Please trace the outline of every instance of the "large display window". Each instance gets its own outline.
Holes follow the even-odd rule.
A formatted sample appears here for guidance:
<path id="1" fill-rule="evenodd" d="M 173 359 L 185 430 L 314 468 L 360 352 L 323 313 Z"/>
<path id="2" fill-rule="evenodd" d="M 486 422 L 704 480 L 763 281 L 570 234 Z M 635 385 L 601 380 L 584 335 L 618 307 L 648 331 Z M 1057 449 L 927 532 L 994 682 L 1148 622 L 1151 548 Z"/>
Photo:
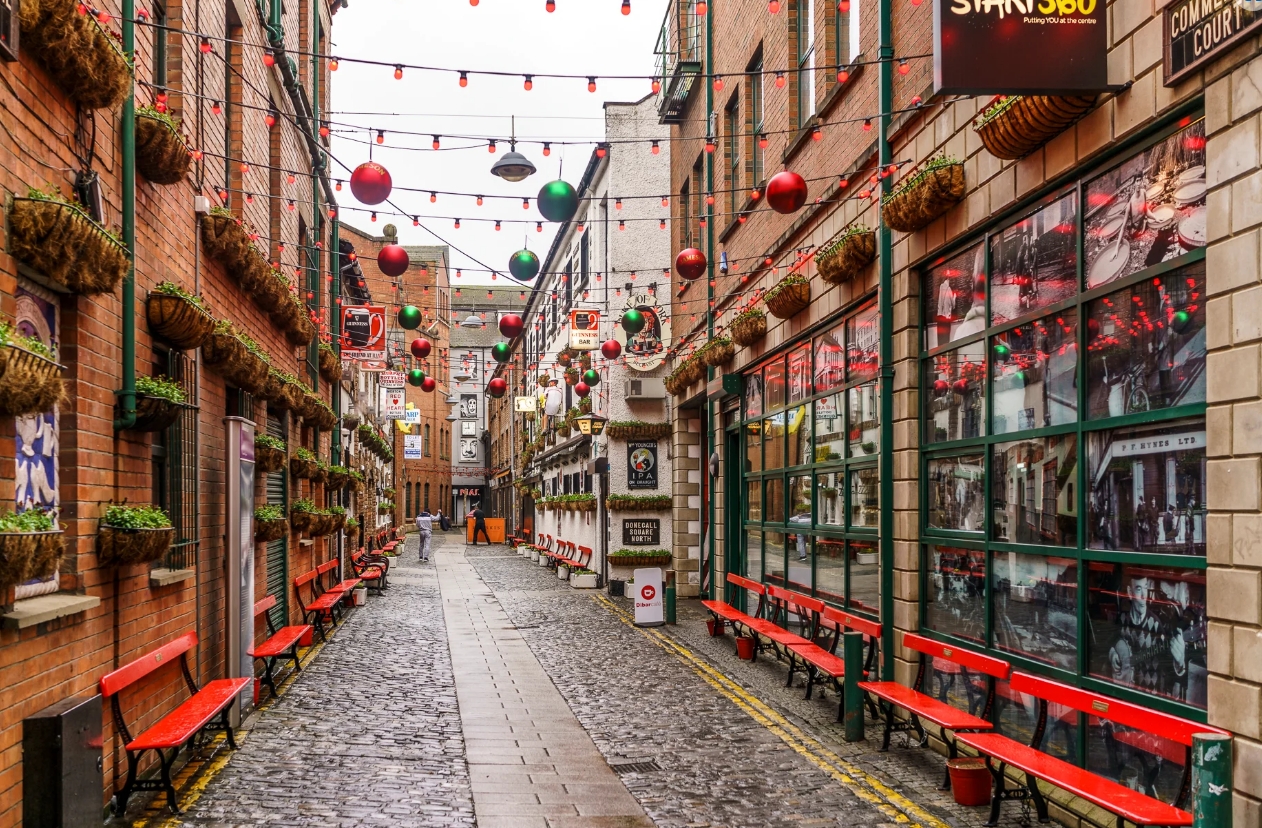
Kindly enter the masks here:
<path id="1" fill-rule="evenodd" d="M 990 652 L 1021 669 L 1202 720 L 1206 703 L 1205 167 L 1203 122 L 1187 118 L 1143 145 L 984 231 L 922 270 L 921 435 L 921 627 L 929 634 Z M 1108 765 L 1097 722 L 1073 720 L 1049 731 L 1049 748 L 1082 766 Z M 847 477 L 847 529 L 861 527 L 865 496 L 864 479 Z M 934 679 L 952 703 L 976 705 L 975 695 L 945 674 Z M 1018 702 L 999 712 L 1000 726 L 1021 727 L 1027 713 Z M 1115 766 L 1115 778 L 1133 779 L 1135 769 Z"/>

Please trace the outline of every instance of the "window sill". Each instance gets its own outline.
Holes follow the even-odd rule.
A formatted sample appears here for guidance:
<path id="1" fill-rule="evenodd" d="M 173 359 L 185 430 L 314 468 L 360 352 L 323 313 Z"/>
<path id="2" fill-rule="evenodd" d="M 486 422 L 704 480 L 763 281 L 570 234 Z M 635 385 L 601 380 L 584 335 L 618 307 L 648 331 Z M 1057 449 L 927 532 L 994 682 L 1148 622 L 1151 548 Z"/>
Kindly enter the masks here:
<path id="1" fill-rule="evenodd" d="M 150 588 L 156 588 L 168 586 L 193 579 L 197 572 L 193 569 L 181 569 L 175 570 L 163 568 L 151 570 L 149 577 Z"/>
<path id="2" fill-rule="evenodd" d="M 53 594 L 17 601 L 13 605 L 13 610 L 3 615 L 3 624 L 6 629 L 15 630 L 22 630 L 60 618 L 78 614 L 97 607 L 100 603 L 100 597 L 65 593 Z"/>

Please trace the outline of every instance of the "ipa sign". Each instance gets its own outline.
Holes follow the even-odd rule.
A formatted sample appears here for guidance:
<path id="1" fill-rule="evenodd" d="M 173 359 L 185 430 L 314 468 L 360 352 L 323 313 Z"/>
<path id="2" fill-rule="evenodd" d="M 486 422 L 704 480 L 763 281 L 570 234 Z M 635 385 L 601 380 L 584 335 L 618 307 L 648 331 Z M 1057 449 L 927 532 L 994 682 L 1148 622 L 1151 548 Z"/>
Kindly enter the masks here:
<path id="1" fill-rule="evenodd" d="M 658 441 L 628 441 L 627 446 L 627 483 L 629 489 L 656 489 L 658 485 Z"/>
<path id="2" fill-rule="evenodd" d="M 623 519 L 623 544 L 629 546 L 649 546 L 656 547 L 660 546 L 660 519 Z"/>

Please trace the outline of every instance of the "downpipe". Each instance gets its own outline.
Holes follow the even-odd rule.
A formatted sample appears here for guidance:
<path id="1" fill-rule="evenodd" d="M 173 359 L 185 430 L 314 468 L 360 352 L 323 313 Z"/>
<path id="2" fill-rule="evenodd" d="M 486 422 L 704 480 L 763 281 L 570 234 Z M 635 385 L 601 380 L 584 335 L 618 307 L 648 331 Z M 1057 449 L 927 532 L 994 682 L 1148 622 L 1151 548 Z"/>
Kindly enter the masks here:
<path id="1" fill-rule="evenodd" d="M 880 575 L 880 619 L 882 624 L 880 672 L 883 681 L 894 681 L 894 517 L 893 388 L 895 373 L 893 365 L 893 272 L 891 230 L 881 220 L 878 233 L 880 337 L 880 404 L 881 408 L 879 470 L 880 523 L 879 529 Z M 880 118 L 878 144 L 879 165 L 884 167 L 892 163 L 892 148 L 889 141 L 893 95 L 892 0 L 879 0 L 879 106 Z M 881 180 L 882 194 L 888 194 L 891 187 L 890 176 Z"/>
<path id="2" fill-rule="evenodd" d="M 129 80 L 129 90 L 123 105 L 121 130 L 122 136 L 121 180 L 122 240 L 127 252 L 129 263 L 122 285 L 121 310 L 122 386 L 116 393 L 120 415 L 114 421 L 115 432 L 133 428 L 137 420 L 136 400 L 135 245 L 135 82 L 134 75 L 135 53 L 135 0 L 122 0 L 122 46 L 124 53 L 131 56 L 133 74 Z"/>

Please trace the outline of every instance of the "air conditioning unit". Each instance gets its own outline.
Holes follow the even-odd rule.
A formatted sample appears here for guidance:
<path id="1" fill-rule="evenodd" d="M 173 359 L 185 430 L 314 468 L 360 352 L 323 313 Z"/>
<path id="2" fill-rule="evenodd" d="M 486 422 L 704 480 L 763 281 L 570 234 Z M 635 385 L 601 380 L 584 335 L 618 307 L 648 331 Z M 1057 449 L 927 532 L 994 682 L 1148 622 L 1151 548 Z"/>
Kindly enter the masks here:
<path id="1" fill-rule="evenodd" d="M 624 397 L 628 399 L 665 399 L 666 393 L 663 380 L 658 378 L 645 378 L 643 379 L 629 379 L 624 381 Z"/>

